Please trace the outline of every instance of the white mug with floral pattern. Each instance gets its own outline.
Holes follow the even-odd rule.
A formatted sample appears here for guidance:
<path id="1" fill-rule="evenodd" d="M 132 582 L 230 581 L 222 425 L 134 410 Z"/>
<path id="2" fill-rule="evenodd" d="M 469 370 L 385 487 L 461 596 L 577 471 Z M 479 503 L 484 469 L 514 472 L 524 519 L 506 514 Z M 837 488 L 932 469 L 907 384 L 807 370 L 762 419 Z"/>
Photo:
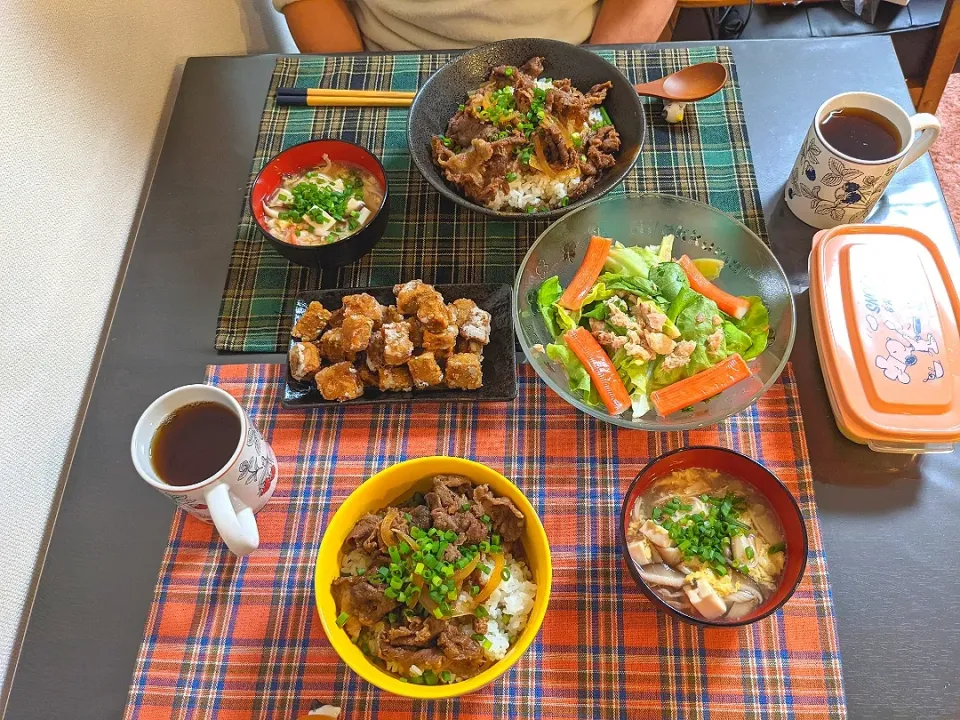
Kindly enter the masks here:
<path id="1" fill-rule="evenodd" d="M 224 390 L 207 385 L 197 384 L 171 390 L 157 399 L 146 409 L 136 425 L 131 442 L 131 450 L 134 466 L 145 481 L 172 500 L 183 510 L 206 522 L 212 522 L 230 550 L 238 556 L 244 556 L 256 550 L 259 544 L 259 533 L 254 515 L 268 502 L 275 488 L 277 476 L 277 465 L 274 453 L 238 402 Z M 177 409 L 199 402 L 216 402 L 229 408 L 240 419 L 241 427 L 236 449 L 227 464 L 211 477 L 189 486 L 176 486 L 167 484 L 157 476 L 151 457 L 152 441 L 159 426 Z"/>
<path id="2" fill-rule="evenodd" d="M 845 224 L 863 222 L 870 214 L 896 172 L 906 167 L 928 151 L 940 133 L 940 123 L 934 115 L 922 113 L 910 116 L 894 102 L 880 95 L 864 92 L 849 92 L 832 97 L 821 105 L 808 132 L 785 188 L 785 201 L 790 210 L 802 221 L 817 228 L 826 229 Z M 829 113 L 846 108 L 862 108 L 879 114 L 891 122 L 900 133 L 900 150 L 896 155 L 882 160 L 866 161 L 845 155 L 826 142 L 820 130 L 821 123 Z"/>

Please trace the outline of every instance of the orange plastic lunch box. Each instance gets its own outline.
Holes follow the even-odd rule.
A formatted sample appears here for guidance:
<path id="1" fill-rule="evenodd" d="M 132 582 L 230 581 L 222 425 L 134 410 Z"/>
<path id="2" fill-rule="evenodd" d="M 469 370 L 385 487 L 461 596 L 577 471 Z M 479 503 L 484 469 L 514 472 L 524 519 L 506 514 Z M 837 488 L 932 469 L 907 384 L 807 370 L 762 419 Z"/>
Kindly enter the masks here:
<path id="1" fill-rule="evenodd" d="M 957 324 L 960 308 L 953 277 L 960 277 L 957 260 L 952 255 L 947 259 L 930 237 L 910 228 L 875 225 L 846 225 L 816 233 L 809 261 L 811 311 L 820 361 L 830 401 L 840 430 L 850 439 L 879 452 L 910 453 L 950 452 L 960 439 L 960 337 Z"/>

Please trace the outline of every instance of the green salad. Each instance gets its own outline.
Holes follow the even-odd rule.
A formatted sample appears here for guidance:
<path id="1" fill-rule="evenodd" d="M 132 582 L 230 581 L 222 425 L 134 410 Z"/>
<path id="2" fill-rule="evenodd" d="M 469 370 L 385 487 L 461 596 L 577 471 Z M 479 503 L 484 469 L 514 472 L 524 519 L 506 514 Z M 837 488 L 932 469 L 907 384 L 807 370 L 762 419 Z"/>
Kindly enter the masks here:
<path id="1" fill-rule="evenodd" d="M 668 234 L 659 245 L 629 248 L 605 238 L 594 237 L 581 268 L 566 289 L 555 276 L 544 281 L 537 291 L 536 305 L 554 341 L 543 348 L 548 358 L 564 367 L 571 390 L 592 407 L 606 407 L 614 415 L 631 408 L 635 418 L 647 414 L 653 406 L 663 416 L 720 392 L 750 374 L 745 363 L 759 356 L 766 348 L 769 335 L 769 315 L 760 297 L 734 297 L 709 282 L 718 275 L 723 263 L 713 260 L 672 259 L 674 237 Z M 716 371 L 668 392 L 654 394 L 711 369 Z M 734 360 L 744 370 L 726 372 L 726 365 L 734 366 Z"/>

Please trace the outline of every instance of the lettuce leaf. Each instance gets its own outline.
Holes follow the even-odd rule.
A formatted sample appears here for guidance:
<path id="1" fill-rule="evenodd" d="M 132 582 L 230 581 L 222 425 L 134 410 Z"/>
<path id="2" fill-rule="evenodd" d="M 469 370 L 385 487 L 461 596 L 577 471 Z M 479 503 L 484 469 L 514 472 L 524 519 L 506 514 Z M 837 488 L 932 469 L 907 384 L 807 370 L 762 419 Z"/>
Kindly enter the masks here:
<path id="1" fill-rule="evenodd" d="M 546 345 L 545 350 L 548 358 L 562 365 L 566 373 L 571 391 L 580 394 L 585 402 L 592 407 L 601 407 L 602 403 L 586 369 L 573 352 L 562 342 Z"/>
<path id="2" fill-rule="evenodd" d="M 740 353 L 743 357 L 751 347 L 753 340 L 749 335 L 738 328 L 731 321 L 727 320 L 723 324 L 726 348 L 730 354 Z"/>
<path id="3" fill-rule="evenodd" d="M 683 288 L 689 288 L 689 282 L 683 270 L 679 264 L 671 262 L 664 262 L 651 269 L 648 279 L 656 285 L 660 295 L 670 302 L 675 299 Z"/>
<path id="4" fill-rule="evenodd" d="M 623 291 L 646 299 L 650 299 L 659 294 L 657 286 L 645 278 L 607 272 L 601 275 L 598 280 L 598 284 L 604 286 L 607 297 L 614 295 L 618 291 Z"/>
<path id="5" fill-rule="evenodd" d="M 737 328 L 751 338 L 751 346 L 742 355 L 745 360 L 751 360 L 763 353 L 767 346 L 769 338 L 769 314 L 760 297 L 754 296 L 745 297 L 750 303 L 750 308 L 742 319 L 731 321 Z"/>
<path id="6" fill-rule="evenodd" d="M 624 247 L 621 243 L 616 242 L 610 252 L 604 268 L 611 273 L 623 274 L 637 278 L 647 279 L 650 268 L 659 263 L 658 248 L 632 247 Z"/>
<path id="7" fill-rule="evenodd" d="M 639 417 L 647 413 L 650 409 L 649 394 L 649 381 L 652 370 L 651 363 L 635 357 L 629 356 L 622 347 L 612 356 L 612 361 L 630 395 L 632 408 L 635 417 Z"/>
<path id="8" fill-rule="evenodd" d="M 561 296 L 563 291 L 557 276 L 553 276 L 542 283 L 537 292 L 537 305 L 546 327 L 552 337 L 558 338 L 562 331 L 557 321 L 555 303 Z"/>
<path id="9" fill-rule="evenodd" d="M 581 311 L 571 311 L 554 303 L 553 309 L 557 325 L 560 327 L 560 332 L 555 337 L 562 333 L 575 327 L 579 324 L 581 316 Z"/>

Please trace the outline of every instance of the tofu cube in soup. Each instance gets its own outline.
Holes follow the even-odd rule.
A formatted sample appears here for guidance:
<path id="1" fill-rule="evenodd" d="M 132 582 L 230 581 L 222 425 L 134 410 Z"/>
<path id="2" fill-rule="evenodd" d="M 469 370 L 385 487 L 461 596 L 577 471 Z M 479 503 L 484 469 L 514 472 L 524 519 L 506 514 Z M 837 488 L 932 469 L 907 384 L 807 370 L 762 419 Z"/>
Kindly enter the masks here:
<path id="1" fill-rule="evenodd" d="M 315 375 L 316 384 L 325 400 L 343 402 L 360 397 L 363 393 L 363 384 L 360 378 L 358 370 L 349 362 L 340 362 L 322 369 Z"/>
<path id="2" fill-rule="evenodd" d="M 362 293 L 343 297 L 342 306 L 346 317 L 353 315 L 362 315 L 373 320 L 375 325 L 379 326 L 383 321 L 384 308 L 377 300 L 367 293 Z"/>
<path id="3" fill-rule="evenodd" d="M 307 308 L 296 323 L 291 333 L 293 337 L 306 341 L 312 341 L 318 339 L 330 320 L 332 313 L 324 308 L 321 303 L 314 301 L 309 304 Z"/>
<path id="4" fill-rule="evenodd" d="M 359 352 L 365 350 L 369 345 L 374 325 L 374 320 L 367 316 L 359 314 L 347 314 L 344 319 L 343 324 L 340 329 L 344 349 L 348 352 Z"/>
<path id="5" fill-rule="evenodd" d="M 454 353 L 447 358 L 445 374 L 447 386 L 453 389 L 474 390 L 482 387 L 482 373 L 481 360 L 478 355 L 467 353 Z"/>
<path id="6" fill-rule="evenodd" d="M 440 385 L 443 381 L 443 373 L 432 352 L 427 351 L 417 356 L 410 358 L 407 364 L 414 384 L 417 389 L 425 389 L 433 386 Z"/>
<path id="7" fill-rule="evenodd" d="M 392 323 L 384 325 L 382 329 L 384 346 L 383 354 L 385 364 L 393 366 L 404 365 L 412 355 L 414 347 L 409 335 L 409 327 L 406 322 Z"/>
<path id="8" fill-rule="evenodd" d="M 399 366 L 397 367 L 383 367 L 378 371 L 379 377 L 379 389 L 382 391 L 408 391 L 413 389 L 413 381 L 410 372 L 406 366 Z"/>
<path id="9" fill-rule="evenodd" d="M 288 365 L 292 376 L 297 380 L 301 381 L 311 379 L 319 369 L 321 364 L 320 354 L 318 348 L 312 343 L 297 342 L 290 348 L 288 356 Z"/>

